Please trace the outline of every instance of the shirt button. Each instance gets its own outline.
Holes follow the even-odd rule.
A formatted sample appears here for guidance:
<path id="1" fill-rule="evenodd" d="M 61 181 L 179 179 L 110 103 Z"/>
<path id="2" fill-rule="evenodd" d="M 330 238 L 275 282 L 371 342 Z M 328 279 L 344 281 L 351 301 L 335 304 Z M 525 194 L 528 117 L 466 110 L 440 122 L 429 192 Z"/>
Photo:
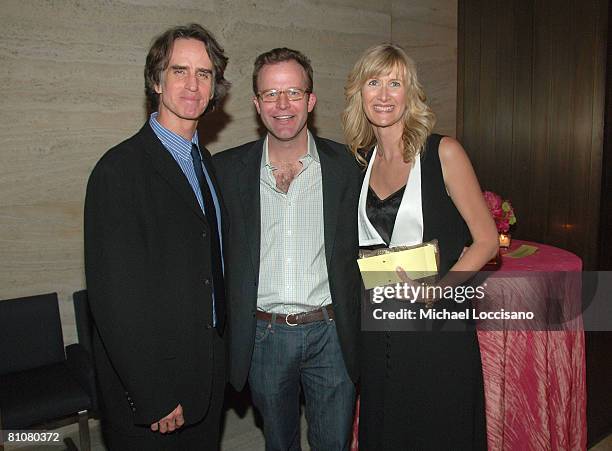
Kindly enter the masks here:
<path id="1" fill-rule="evenodd" d="M 210 284 L 210 278 L 209 280 L 208 278 L 204 280 L 204 285 L 209 286 Z"/>
<path id="2" fill-rule="evenodd" d="M 203 231 L 201 235 L 204 239 L 205 238 L 207 237 L 207 232 L 205 231 Z"/>

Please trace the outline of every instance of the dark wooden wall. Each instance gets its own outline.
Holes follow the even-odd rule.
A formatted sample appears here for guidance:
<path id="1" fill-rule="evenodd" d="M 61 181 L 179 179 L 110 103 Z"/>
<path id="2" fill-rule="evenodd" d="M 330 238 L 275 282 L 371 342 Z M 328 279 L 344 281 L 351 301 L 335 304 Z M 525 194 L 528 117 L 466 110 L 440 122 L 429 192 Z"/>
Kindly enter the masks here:
<path id="1" fill-rule="evenodd" d="M 483 189 L 493 190 L 513 202 L 518 219 L 513 236 L 559 246 L 570 250 L 582 257 L 586 268 L 594 269 L 597 265 L 602 163 L 608 0 L 459 0 L 458 77 L 458 135 L 471 157 Z"/>
<path id="2" fill-rule="evenodd" d="M 601 225 L 600 232 L 600 241 L 599 270 L 604 270 L 608 271 L 612 270 L 612 33 L 608 33 L 607 55 L 605 119 L 604 132 L 604 151 L 602 164 L 603 166 L 602 174 L 601 209 L 600 221 Z M 612 8 L 609 7 L 608 14 L 608 27 L 612 26 Z"/>
<path id="3" fill-rule="evenodd" d="M 612 432 L 612 391 L 610 387 L 612 379 L 612 332 L 586 332 L 587 381 L 587 412 L 588 434 L 589 443 L 594 444 Z M 607 55 L 606 94 L 604 146 L 602 179 L 600 229 L 600 249 L 598 270 L 603 271 L 612 271 L 612 38 L 610 31 L 608 35 Z M 612 24 L 612 8 L 608 10 L 608 25 Z"/>
<path id="4" fill-rule="evenodd" d="M 586 269 L 611 270 L 612 219 L 612 56 L 606 57 L 608 35 L 609 9 L 608 0 L 459 0 L 458 71 L 458 136 L 470 154 L 483 188 L 494 190 L 512 201 L 518 216 L 515 236 L 551 244 L 572 250 L 583 258 Z M 612 336 L 610 332 L 586 333 L 588 439 L 590 446 L 611 432 L 612 426 L 612 398 L 610 388 L 612 373 Z"/>

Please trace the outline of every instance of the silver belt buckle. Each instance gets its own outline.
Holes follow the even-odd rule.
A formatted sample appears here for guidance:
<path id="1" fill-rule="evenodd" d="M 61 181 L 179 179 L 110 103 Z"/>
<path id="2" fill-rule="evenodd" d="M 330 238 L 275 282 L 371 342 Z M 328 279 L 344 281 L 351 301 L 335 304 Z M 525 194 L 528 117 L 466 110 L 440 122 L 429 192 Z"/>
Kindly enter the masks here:
<path id="1" fill-rule="evenodd" d="M 297 316 L 297 314 L 295 313 L 290 313 L 292 314 L 287 314 L 285 317 L 285 321 L 288 326 L 297 326 L 298 324 L 297 322 L 293 323 L 290 323 L 289 321 L 289 317 L 293 315 L 293 316 Z"/>

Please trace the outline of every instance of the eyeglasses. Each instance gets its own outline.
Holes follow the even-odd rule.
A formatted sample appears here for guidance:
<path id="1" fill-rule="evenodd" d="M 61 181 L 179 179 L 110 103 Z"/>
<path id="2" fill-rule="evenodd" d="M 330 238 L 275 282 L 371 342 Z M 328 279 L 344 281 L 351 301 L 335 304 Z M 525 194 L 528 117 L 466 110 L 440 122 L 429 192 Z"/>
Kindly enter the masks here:
<path id="1" fill-rule="evenodd" d="M 311 91 L 298 88 L 288 88 L 283 90 L 272 89 L 268 90 L 258 93 L 259 98 L 264 102 L 277 102 L 280 98 L 281 94 L 285 93 L 289 101 L 298 101 L 304 98 L 305 94 L 309 94 Z"/>

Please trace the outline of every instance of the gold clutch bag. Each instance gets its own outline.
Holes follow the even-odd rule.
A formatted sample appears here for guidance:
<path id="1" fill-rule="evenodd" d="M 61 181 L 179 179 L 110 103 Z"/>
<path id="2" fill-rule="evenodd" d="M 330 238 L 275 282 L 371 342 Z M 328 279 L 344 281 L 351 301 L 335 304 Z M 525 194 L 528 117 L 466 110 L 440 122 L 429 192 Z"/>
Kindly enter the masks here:
<path id="1" fill-rule="evenodd" d="M 439 264 L 439 252 L 437 240 L 432 241 L 412 246 L 401 246 L 390 248 L 384 248 L 372 250 L 360 250 L 358 263 L 363 281 L 366 289 L 403 282 L 396 272 L 396 267 L 402 267 L 406 272 L 409 278 L 420 282 L 431 283 L 437 280 Z"/>

